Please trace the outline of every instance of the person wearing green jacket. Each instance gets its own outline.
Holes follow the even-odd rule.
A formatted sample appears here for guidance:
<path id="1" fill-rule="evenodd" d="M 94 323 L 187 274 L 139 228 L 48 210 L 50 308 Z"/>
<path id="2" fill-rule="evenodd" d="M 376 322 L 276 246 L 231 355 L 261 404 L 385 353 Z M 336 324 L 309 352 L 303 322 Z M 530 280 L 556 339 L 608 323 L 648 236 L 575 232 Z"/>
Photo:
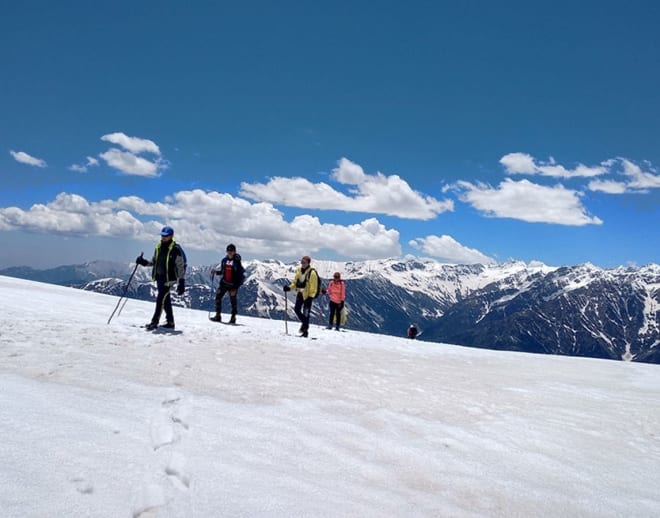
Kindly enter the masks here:
<path id="1" fill-rule="evenodd" d="M 176 295 L 183 295 L 185 288 L 186 257 L 182 247 L 173 239 L 174 231 L 172 227 L 166 225 L 161 231 L 161 241 L 156 245 L 153 258 L 150 262 L 141 256 L 136 259 L 136 263 L 142 266 L 152 266 L 152 280 L 156 282 L 157 288 L 157 297 L 155 311 L 150 323 L 145 326 L 147 330 L 157 329 L 163 309 L 166 315 L 166 323 L 163 327 L 169 329 L 175 329 L 173 313 L 170 295 L 170 288 L 177 285 Z"/>

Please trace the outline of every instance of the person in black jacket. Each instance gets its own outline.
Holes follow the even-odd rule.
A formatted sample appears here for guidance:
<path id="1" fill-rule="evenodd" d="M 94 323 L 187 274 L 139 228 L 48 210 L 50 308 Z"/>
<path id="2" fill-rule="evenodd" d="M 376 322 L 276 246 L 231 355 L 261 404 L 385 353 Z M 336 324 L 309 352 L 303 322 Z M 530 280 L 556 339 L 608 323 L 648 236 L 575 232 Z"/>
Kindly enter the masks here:
<path id="1" fill-rule="evenodd" d="M 175 329 L 173 313 L 170 295 L 170 287 L 177 285 L 177 295 L 183 295 L 185 288 L 186 255 L 180 245 L 175 242 L 173 227 L 165 226 L 161 231 L 161 240 L 156 246 L 153 258 L 150 262 L 141 256 L 136 259 L 136 263 L 142 266 L 152 266 L 152 279 L 157 283 L 157 294 L 156 307 L 151 322 L 145 326 L 149 330 L 157 329 L 163 309 L 166 315 L 166 324 L 162 327 L 170 329 Z"/>
<path id="2" fill-rule="evenodd" d="M 412 339 L 416 339 L 418 335 L 418 329 L 416 325 L 417 324 L 411 324 L 409 328 L 408 329 L 407 334 L 408 338 Z"/>
<path id="3" fill-rule="evenodd" d="M 211 270 L 212 280 L 216 274 L 220 276 L 220 281 L 215 298 L 215 315 L 209 319 L 215 322 L 221 322 L 222 299 L 227 292 L 229 292 L 231 307 L 231 315 L 229 323 L 236 324 L 237 304 L 237 296 L 238 288 L 243 284 L 245 275 L 244 269 L 242 265 L 241 256 L 236 252 L 236 248 L 234 244 L 229 244 L 226 248 L 226 255 L 218 266 Z"/>

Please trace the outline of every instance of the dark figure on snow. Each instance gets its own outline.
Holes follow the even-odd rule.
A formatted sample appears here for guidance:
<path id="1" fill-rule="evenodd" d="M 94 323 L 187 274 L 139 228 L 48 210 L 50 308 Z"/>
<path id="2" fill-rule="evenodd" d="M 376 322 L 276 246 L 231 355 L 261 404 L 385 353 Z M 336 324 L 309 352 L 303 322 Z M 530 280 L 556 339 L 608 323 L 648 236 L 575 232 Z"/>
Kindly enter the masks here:
<path id="1" fill-rule="evenodd" d="M 413 339 L 415 339 L 416 338 L 418 334 L 418 330 L 415 324 L 411 324 L 407 332 L 408 338 Z"/>
<path id="2" fill-rule="evenodd" d="M 241 260 L 240 254 L 236 253 L 236 248 L 234 244 L 229 244 L 226 248 L 226 255 L 221 262 L 216 268 L 211 270 L 212 280 L 215 275 L 220 275 L 220 281 L 215 298 L 215 315 L 209 319 L 215 322 L 221 322 L 222 299 L 227 292 L 229 292 L 231 307 L 231 315 L 229 323 L 236 324 L 237 304 L 237 292 L 239 287 L 243 284 L 245 275 Z"/>
<path id="3" fill-rule="evenodd" d="M 336 331 L 339 331 L 346 295 L 345 283 L 341 279 L 340 272 L 335 272 L 333 275 L 333 280 L 329 283 L 328 287 L 322 290 L 323 294 L 328 294 L 330 299 L 329 306 L 329 322 L 328 329 L 332 329 L 334 323 Z"/>
<path id="4" fill-rule="evenodd" d="M 294 280 L 291 285 L 287 285 L 282 289 L 286 292 L 296 289 L 297 293 L 294 311 L 301 322 L 300 332 L 302 337 L 308 337 L 309 323 L 312 303 L 317 294 L 318 286 L 318 275 L 315 269 L 310 266 L 311 260 L 309 256 L 304 256 L 301 260 L 301 266 L 297 269 Z"/>
<path id="5" fill-rule="evenodd" d="M 180 245 L 176 243 L 173 237 L 174 232 L 171 226 L 165 226 L 161 231 L 161 240 L 156 246 L 152 260 L 148 261 L 141 256 L 136 259 L 136 263 L 142 266 L 152 266 L 152 279 L 157 283 L 157 296 L 155 312 L 150 323 L 146 326 L 149 331 L 158 327 L 163 309 L 166 315 L 166 324 L 162 327 L 170 329 L 175 329 L 173 313 L 170 295 L 170 288 L 177 285 L 176 295 L 183 295 L 185 287 L 186 256 Z"/>

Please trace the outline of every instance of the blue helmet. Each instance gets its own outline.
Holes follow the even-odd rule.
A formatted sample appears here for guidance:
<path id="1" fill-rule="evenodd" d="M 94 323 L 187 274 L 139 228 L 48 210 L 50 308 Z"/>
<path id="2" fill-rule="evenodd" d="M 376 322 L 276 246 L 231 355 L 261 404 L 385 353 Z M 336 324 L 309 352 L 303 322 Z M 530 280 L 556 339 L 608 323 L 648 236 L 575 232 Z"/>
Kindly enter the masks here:
<path id="1" fill-rule="evenodd" d="M 173 236 L 174 232 L 173 228 L 169 226 L 166 226 L 162 228 L 160 235 L 164 237 L 167 236 Z"/>

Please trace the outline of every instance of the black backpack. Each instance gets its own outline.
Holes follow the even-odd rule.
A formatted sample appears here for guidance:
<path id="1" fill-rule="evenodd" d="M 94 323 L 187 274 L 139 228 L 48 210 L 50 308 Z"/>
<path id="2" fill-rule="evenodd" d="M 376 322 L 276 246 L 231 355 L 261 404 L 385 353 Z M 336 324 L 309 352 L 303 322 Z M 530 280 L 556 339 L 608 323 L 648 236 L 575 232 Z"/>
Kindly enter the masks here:
<path id="1" fill-rule="evenodd" d="M 316 293 L 313 297 L 314 299 L 318 298 L 321 293 L 322 287 L 322 282 L 320 277 L 317 271 L 313 268 L 311 268 L 310 274 L 311 276 L 311 271 L 314 271 L 316 273 L 317 279 Z"/>

